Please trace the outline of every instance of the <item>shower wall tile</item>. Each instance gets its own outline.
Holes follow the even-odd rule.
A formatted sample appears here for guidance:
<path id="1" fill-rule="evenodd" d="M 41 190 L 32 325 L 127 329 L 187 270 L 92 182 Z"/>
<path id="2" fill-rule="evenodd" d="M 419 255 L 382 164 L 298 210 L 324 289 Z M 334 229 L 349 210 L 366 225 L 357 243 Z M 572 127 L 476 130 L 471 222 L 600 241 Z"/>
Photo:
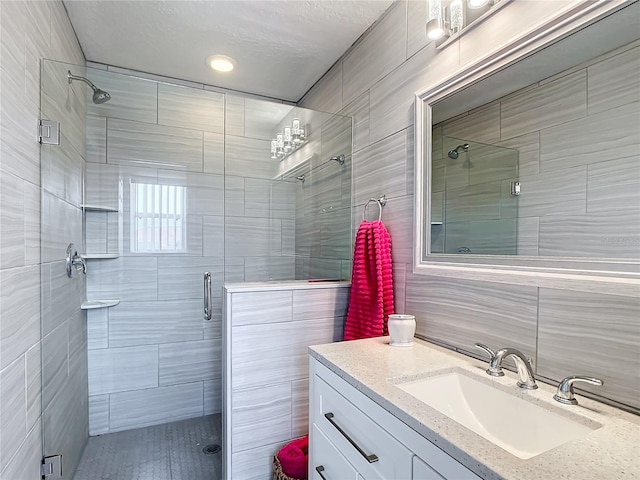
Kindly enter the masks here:
<path id="1" fill-rule="evenodd" d="M 84 83 L 77 81 L 70 84 L 67 77 L 67 72 L 72 71 L 75 75 L 86 76 L 86 68 L 81 66 L 51 61 L 42 61 L 42 86 L 40 96 L 41 100 L 42 118 L 53 120 L 62 121 L 63 125 L 61 131 L 66 137 L 69 147 L 84 158 L 86 154 L 86 120 L 87 104 L 85 99 L 91 97 L 88 92 L 90 91 Z"/>
<path id="2" fill-rule="evenodd" d="M 225 243 L 224 247 L 225 255 L 236 256 L 268 256 L 281 254 L 281 222 L 277 219 L 228 217 L 225 221 L 224 236 L 225 234 Z"/>
<path id="3" fill-rule="evenodd" d="M 352 118 L 346 116 L 336 115 L 324 121 L 322 125 L 320 148 L 320 161 L 323 163 L 327 162 L 331 157 L 341 155 L 350 156 L 352 152 Z"/>
<path id="4" fill-rule="evenodd" d="M 500 219 L 501 215 L 500 203 L 501 193 L 501 186 L 500 181 L 494 182 L 467 186 L 460 188 L 448 188 L 446 193 L 445 206 L 445 216 L 447 223 L 453 222 L 457 223 L 486 220 L 495 220 Z"/>
<path id="5" fill-rule="evenodd" d="M 407 264 L 392 263 L 394 283 L 393 281 L 394 297 L 394 313 L 399 313 L 401 314 L 406 313 L 410 314 L 413 312 L 406 312 L 406 290 Z"/>
<path id="6" fill-rule="evenodd" d="M 46 335 L 69 319 L 73 317 L 79 310 L 81 302 L 86 298 L 83 279 L 79 275 L 70 279 L 67 275 L 65 265 L 65 261 L 58 261 L 51 264 L 50 272 L 46 273 L 42 273 L 44 284 L 41 288 L 44 290 L 41 305 L 42 319 L 41 323 L 42 327 L 42 336 Z"/>
<path id="7" fill-rule="evenodd" d="M 97 395 L 138 389 L 158 387 L 158 346 L 153 344 L 148 346 L 141 346 L 92 350 L 88 352 L 88 366 L 92 374 L 89 380 L 89 395 Z"/>
<path id="8" fill-rule="evenodd" d="M 370 98 L 369 89 L 346 106 L 338 113 L 352 117 L 353 121 L 353 151 L 357 151 L 370 144 Z"/>
<path id="9" fill-rule="evenodd" d="M 48 192 L 73 205 L 78 206 L 82 205 L 83 197 L 84 172 L 85 162 L 81 155 L 73 149 L 64 133 L 60 134 L 60 145 L 42 145 L 41 150 L 41 166 L 43 173 L 42 187 Z"/>
<path id="10" fill-rule="evenodd" d="M 108 241 L 108 221 L 107 212 L 92 212 L 91 214 L 85 215 L 85 253 L 90 254 L 102 253 L 109 252 Z M 117 253 L 117 249 L 116 251 L 112 253 Z"/>
<path id="11" fill-rule="evenodd" d="M 233 453 L 260 446 L 267 442 L 283 442 L 291 438 L 291 382 L 277 384 L 242 390 L 234 389 L 233 393 L 234 401 L 231 412 L 233 417 L 234 427 L 231 434 Z"/>
<path id="12" fill-rule="evenodd" d="M 637 321 L 640 316 L 640 304 L 638 298 L 545 289 L 540 289 L 538 359 L 538 374 L 558 381 L 569 375 L 583 373 L 603 380 L 605 385 L 598 387 L 575 385 L 580 389 L 617 400 L 631 406 L 640 407 L 637 393 L 640 388 L 640 354 L 637 347 L 640 340 L 640 326 Z"/>
<path id="13" fill-rule="evenodd" d="M 232 295 L 231 310 L 233 313 L 233 325 L 237 326 L 250 325 L 264 323 L 274 323 L 292 321 L 292 294 L 289 290 L 279 292 L 258 292 L 236 293 Z M 260 305 L 260 314 L 256 316 L 256 305 Z"/>
<path id="14" fill-rule="evenodd" d="M 10 174 L 0 171 L 0 227 L 2 234 L 0 237 L 0 267 L 5 268 L 23 266 L 25 262 L 24 239 L 24 206 L 23 187 L 24 181 Z"/>
<path id="15" fill-rule="evenodd" d="M 539 223 L 539 254 L 546 256 L 604 258 L 640 258 L 640 212 L 636 211 L 623 210 L 617 211 L 613 210 L 605 214 L 576 215 L 572 216 L 556 215 L 540 218 Z"/>
<path id="16" fill-rule="evenodd" d="M 406 16 L 407 28 L 407 58 L 411 57 L 417 52 L 431 42 L 425 34 L 425 20 L 427 17 L 427 3 L 420 0 L 407 0 L 407 12 Z"/>
<path id="17" fill-rule="evenodd" d="M 392 71 L 406 59 L 406 36 L 407 32 L 406 19 L 406 2 L 397 2 L 390 7 L 374 29 L 370 30 L 348 54 L 342 60 L 342 77 L 349 80 L 342 85 L 342 98 L 344 104 L 348 104 L 373 85 L 380 79 Z M 384 48 L 379 47 L 384 44 Z"/>
<path id="18" fill-rule="evenodd" d="M 40 187 L 29 182 L 23 182 L 24 232 L 24 247 L 25 265 L 31 265 L 40 263 L 41 257 L 40 230 L 41 198 Z"/>
<path id="19" fill-rule="evenodd" d="M 121 183 L 124 179 L 135 175 L 135 170 L 128 172 L 120 166 L 101 163 L 89 163 L 86 164 L 86 180 L 87 186 L 85 196 L 85 204 L 91 206 L 97 206 L 115 209 L 119 209 L 119 200 L 122 188 Z M 157 176 L 153 174 L 153 184 Z"/>
<path id="20" fill-rule="evenodd" d="M 66 250 L 69 243 L 74 243 L 79 250 L 81 250 L 82 243 L 82 212 L 80 208 L 72 205 L 57 197 L 43 190 L 42 195 L 43 209 L 41 229 L 42 249 L 42 262 L 50 262 L 66 258 Z"/>
<path id="21" fill-rule="evenodd" d="M 190 215 L 224 215 L 224 175 L 182 172 L 178 172 L 167 170 L 158 170 L 158 184 L 165 185 L 183 186 L 186 187 L 186 212 Z"/>
<path id="22" fill-rule="evenodd" d="M 245 97 L 237 96 L 228 94 L 224 97 L 226 98 L 225 107 L 225 133 L 229 135 L 241 136 L 245 136 Z"/>
<path id="23" fill-rule="evenodd" d="M 342 261 L 337 259 L 312 258 L 303 258 L 302 277 L 299 278 L 322 279 L 331 279 L 342 278 Z"/>
<path id="24" fill-rule="evenodd" d="M 224 94 L 205 90 L 162 83 L 158 83 L 158 123 L 166 125 L 220 133 L 224 133 Z"/>
<path id="25" fill-rule="evenodd" d="M 540 169 L 544 172 L 550 172 L 563 168 L 633 157 L 637 157 L 640 147 L 640 103 L 635 102 L 614 108 L 551 128 L 542 130 L 540 134 Z"/>
<path id="26" fill-rule="evenodd" d="M 597 63 L 587 68 L 588 87 L 587 96 L 589 115 L 620 106 L 640 101 L 640 89 L 638 83 L 640 76 L 640 45 L 635 47 L 622 51 L 611 57 Z"/>
<path id="27" fill-rule="evenodd" d="M 92 260 L 87 273 L 88 280 L 87 295 L 89 299 L 117 298 L 123 301 L 144 301 L 157 299 L 157 257 L 121 257 L 117 259 Z"/>
<path id="28" fill-rule="evenodd" d="M 291 105 L 281 104 L 246 97 L 245 100 L 245 112 L 244 116 L 245 126 L 245 136 L 254 139 L 261 139 L 270 141 L 274 136 L 277 124 L 291 112 L 295 108 Z M 268 159 L 270 155 L 270 142 L 267 146 L 266 156 L 261 153 L 261 158 Z M 252 171 L 245 169 L 245 173 Z M 227 135 L 232 134 L 227 131 Z"/>
<path id="29" fill-rule="evenodd" d="M 529 356 L 535 356 L 536 342 L 537 307 L 538 296 L 536 287 L 532 287 L 433 277 L 419 276 L 407 273 L 406 310 L 416 316 L 418 334 L 475 354 L 474 343 L 479 342 L 499 348 L 505 345 L 518 349 Z"/>
<path id="30" fill-rule="evenodd" d="M 86 311 L 87 329 L 87 342 L 89 350 L 104 348 L 108 348 L 108 322 L 109 316 L 108 309 L 94 309 Z"/>
<path id="31" fill-rule="evenodd" d="M 459 140 L 467 140 L 484 143 L 497 143 L 500 139 L 500 125 L 501 117 L 500 104 L 495 103 L 472 110 L 465 115 L 461 115 L 452 120 L 443 123 L 442 136 L 454 137 L 453 142 L 457 144 Z"/>
<path id="32" fill-rule="evenodd" d="M 245 177 L 225 176 L 225 202 L 224 206 L 225 210 L 225 215 L 230 216 L 239 216 L 241 217 L 245 215 Z"/>
<path id="33" fill-rule="evenodd" d="M 94 395 L 90 396 L 88 401 L 89 423 L 90 427 L 89 434 L 93 436 L 104 434 L 109 432 L 109 397 L 108 393 L 103 395 Z"/>
<path id="34" fill-rule="evenodd" d="M 520 177 L 522 193 L 518 198 L 518 214 L 519 218 L 533 216 L 582 214 L 586 213 L 586 184 L 587 180 L 586 167 L 578 167 L 560 171 L 554 171 L 528 177 Z"/>
<path id="35" fill-rule="evenodd" d="M 204 132 L 204 172 L 224 175 L 225 171 L 225 165 L 224 160 L 225 150 L 224 135 L 219 133 Z"/>
<path id="36" fill-rule="evenodd" d="M 442 71 L 455 71 L 458 66 L 459 57 L 457 49 L 446 49 L 440 52 L 434 48 L 424 48 L 370 88 L 370 140 L 374 142 L 406 128 L 414 123 L 414 93 L 438 81 Z M 423 67 L 427 64 L 431 65 L 428 70 Z"/>
<path id="37" fill-rule="evenodd" d="M 295 278 L 295 259 L 292 255 L 291 257 L 245 257 L 245 273 L 244 277 L 246 282 L 257 281 L 288 280 Z"/>
<path id="38" fill-rule="evenodd" d="M 622 210 L 637 210 L 640 203 L 640 163 L 637 157 L 614 160 L 589 165 L 587 169 L 587 212 L 610 212 Z"/>
<path id="39" fill-rule="evenodd" d="M 202 299 L 203 272 L 212 272 L 212 297 L 221 302 L 222 294 L 222 287 L 224 280 L 224 256 L 215 257 L 158 257 L 158 298 L 164 300 Z"/>
<path id="40" fill-rule="evenodd" d="M 0 289 L 3 295 L 3 300 L 0 306 L 0 357 L 0 369 L 3 369 L 20 357 L 35 344 L 39 343 L 40 335 L 40 286 L 37 280 L 40 274 L 39 265 L 27 267 L 0 270 Z"/>
<path id="41" fill-rule="evenodd" d="M 521 94 L 510 96 L 501 103 L 501 138 L 506 139 L 539 130 L 556 126 L 586 116 L 586 99 L 587 79 L 586 70 L 580 70 L 555 80 L 542 84 L 535 88 L 527 88 Z"/>
<path id="42" fill-rule="evenodd" d="M 245 137 L 236 137 L 231 135 L 227 135 L 225 145 L 225 174 L 241 177 L 247 177 L 271 179 L 276 175 L 279 161 L 270 160 L 270 141 Z M 250 175 L 246 174 L 250 171 Z"/>
<path id="43" fill-rule="evenodd" d="M 413 146 L 408 143 L 414 136 L 407 130 L 403 130 L 355 153 L 353 157 L 353 187 L 355 204 L 362 205 L 371 197 L 376 198 L 384 194 L 389 198 L 407 195 L 407 155 L 409 151 L 413 152 Z"/>
<path id="44" fill-rule="evenodd" d="M 293 318 L 297 321 L 305 320 L 309 319 L 342 317 L 346 315 L 349 296 L 349 288 L 331 288 L 329 289 L 320 289 L 298 290 L 293 290 Z"/>
<path id="45" fill-rule="evenodd" d="M 42 405 L 42 393 L 41 389 L 42 385 L 42 381 L 41 344 L 38 342 L 26 352 L 25 358 L 26 384 L 26 403 L 27 425 L 27 430 L 31 430 L 35 425 L 40 424 L 41 411 Z"/>
<path id="46" fill-rule="evenodd" d="M 295 219 L 296 204 L 295 201 L 295 184 L 288 182 L 275 181 L 250 178 L 244 179 L 244 207 L 245 215 L 255 217 L 287 219 Z"/>
<path id="47" fill-rule="evenodd" d="M 104 90 L 108 91 L 112 99 L 105 103 L 97 105 L 91 102 L 87 102 L 87 111 L 91 115 L 150 123 L 156 123 L 158 118 L 157 104 L 158 100 L 157 90 L 158 86 L 157 82 L 115 72 L 89 68 L 87 74 L 91 81 Z"/>
<path id="48" fill-rule="evenodd" d="M 86 161 L 90 163 L 106 163 L 107 133 L 106 134 L 107 122 L 106 117 L 92 115 L 88 114 L 86 118 L 87 126 L 87 142 Z"/>
<path id="49" fill-rule="evenodd" d="M 537 175 L 540 171 L 539 167 L 540 159 L 540 132 L 534 132 L 499 142 L 497 145 L 508 148 L 517 149 L 518 157 L 518 174 L 521 176 Z"/>
<path id="50" fill-rule="evenodd" d="M 197 298 L 192 300 L 140 302 L 122 302 L 117 306 L 110 309 L 109 316 L 109 344 L 111 348 L 124 346 L 147 345 L 196 340 L 201 340 L 203 333 L 202 300 Z"/>
<path id="51" fill-rule="evenodd" d="M 61 391 L 68 377 L 68 331 L 67 324 L 63 323 L 49 334 L 42 338 L 42 375 L 43 379 L 42 390 L 42 409 L 47 408 L 56 394 Z"/>
<path id="52" fill-rule="evenodd" d="M 446 229 L 446 244 L 445 253 L 458 253 L 458 249 L 463 248 L 468 248 L 473 254 L 496 255 L 515 255 L 517 252 L 517 227 L 518 221 L 515 219 L 504 219 L 500 220 L 495 220 L 473 221 L 457 223 L 453 222 L 447 222 Z"/>
<path id="53" fill-rule="evenodd" d="M 308 378 L 291 382 L 292 399 L 291 428 L 291 437 L 300 437 L 308 434 L 309 430 L 309 383 Z"/>
<path id="54" fill-rule="evenodd" d="M 112 432 L 166 423 L 203 415 L 203 382 L 196 383 L 162 387 L 138 391 L 117 393 L 110 395 L 110 431 Z"/>
<path id="55" fill-rule="evenodd" d="M 196 341 L 164 344 L 159 346 L 159 382 L 160 386 L 188 383 L 199 381 L 211 380 L 221 378 L 221 352 L 222 346 L 221 338 Z"/>
<path id="56" fill-rule="evenodd" d="M 220 379 L 209 381 L 203 382 L 204 386 L 204 415 L 209 415 L 219 413 L 222 411 L 222 383 Z"/>
<path id="57" fill-rule="evenodd" d="M 107 125 L 107 140 L 108 144 L 107 163 L 113 163 L 134 166 L 143 166 L 203 172 L 203 132 L 198 131 L 160 125 L 155 125 L 116 119 L 109 119 Z"/>
<path id="58" fill-rule="evenodd" d="M 341 340 L 342 332 L 342 318 L 330 319 L 317 319 L 301 321 L 283 321 L 261 311 L 260 316 L 267 316 L 282 323 L 266 323 L 232 326 L 233 348 L 231 354 L 231 362 L 233 366 L 233 374 L 231 380 L 231 387 L 234 391 L 251 386 L 266 385 L 308 377 L 308 346 Z M 262 340 L 258 343 L 251 340 L 257 338 Z M 262 365 L 269 365 L 269 369 L 264 369 Z"/>
<path id="59" fill-rule="evenodd" d="M 343 91 L 342 84 L 342 79 L 343 73 L 342 66 L 342 62 L 339 61 L 329 69 L 312 89 L 303 96 L 305 108 L 315 109 L 323 112 L 338 113 L 342 108 L 342 95 Z"/>
<path id="60" fill-rule="evenodd" d="M 225 217 L 221 216 L 206 216 L 202 218 L 203 246 L 203 255 L 208 256 L 226 256 L 225 247 Z"/>
<path id="61" fill-rule="evenodd" d="M 282 232 L 282 256 L 292 256 L 296 255 L 296 222 L 292 220 L 281 220 Z M 291 277 L 294 278 L 299 278 L 297 277 Z"/>
<path id="62" fill-rule="evenodd" d="M 0 393 L 2 397 L 2 404 L 0 408 L 0 419 L 2 422 L 2 428 L 0 431 L 0 440 L 2 444 L 2 450 L 0 456 L 0 472 L 4 469 L 13 455 L 18 451 L 21 443 L 26 436 L 26 405 L 25 380 L 25 371 L 24 358 L 21 357 L 0 371 Z"/>
<path id="63" fill-rule="evenodd" d="M 3 478 L 13 479 L 24 478 L 38 478 L 41 474 L 42 446 L 42 433 L 41 424 L 38 422 L 29 432 L 17 452 L 7 463 L 3 462 L 4 470 L 0 470 L 0 476 Z"/>

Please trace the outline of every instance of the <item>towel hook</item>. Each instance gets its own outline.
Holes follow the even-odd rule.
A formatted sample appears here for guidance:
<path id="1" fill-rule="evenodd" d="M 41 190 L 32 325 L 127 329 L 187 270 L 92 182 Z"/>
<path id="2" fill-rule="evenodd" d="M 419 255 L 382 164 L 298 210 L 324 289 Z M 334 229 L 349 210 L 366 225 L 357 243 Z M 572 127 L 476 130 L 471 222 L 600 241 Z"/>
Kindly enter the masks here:
<path id="1" fill-rule="evenodd" d="M 386 196 L 387 195 L 383 195 L 378 198 L 370 198 L 366 204 L 365 204 L 363 212 L 363 221 L 367 220 L 366 219 L 366 214 L 367 208 L 371 203 L 375 203 L 378 205 L 379 209 L 379 214 L 378 221 L 381 221 L 382 211 L 383 207 L 385 206 L 387 201 Z"/>

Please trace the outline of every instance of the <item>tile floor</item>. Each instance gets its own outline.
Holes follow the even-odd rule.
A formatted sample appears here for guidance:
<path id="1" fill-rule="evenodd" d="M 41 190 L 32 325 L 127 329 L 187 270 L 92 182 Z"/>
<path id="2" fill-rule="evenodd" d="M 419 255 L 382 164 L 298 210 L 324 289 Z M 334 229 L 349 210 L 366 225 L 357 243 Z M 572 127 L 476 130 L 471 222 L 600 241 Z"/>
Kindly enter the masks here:
<path id="1" fill-rule="evenodd" d="M 203 453 L 203 448 L 209 444 L 221 444 L 221 415 L 219 414 L 171 423 L 93 437 L 90 437 L 73 480 L 220 480 L 222 475 L 222 453 L 208 454 Z"/>

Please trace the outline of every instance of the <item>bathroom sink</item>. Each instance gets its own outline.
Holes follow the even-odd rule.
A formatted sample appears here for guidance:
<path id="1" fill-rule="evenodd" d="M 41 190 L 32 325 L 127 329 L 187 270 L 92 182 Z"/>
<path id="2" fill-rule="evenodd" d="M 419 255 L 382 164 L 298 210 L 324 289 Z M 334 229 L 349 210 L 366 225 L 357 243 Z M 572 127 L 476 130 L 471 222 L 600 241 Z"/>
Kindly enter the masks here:
<path id="1" fill-rule="evenodd" d="M 587 426 L 485 383 L 462 370 L 440 374 L 414 381 L 397 384 L 396 386 L 467 428 L 521 459 L 528 459 L 568 442 L 583 437 L 600 426 L 586 419 Z"/>

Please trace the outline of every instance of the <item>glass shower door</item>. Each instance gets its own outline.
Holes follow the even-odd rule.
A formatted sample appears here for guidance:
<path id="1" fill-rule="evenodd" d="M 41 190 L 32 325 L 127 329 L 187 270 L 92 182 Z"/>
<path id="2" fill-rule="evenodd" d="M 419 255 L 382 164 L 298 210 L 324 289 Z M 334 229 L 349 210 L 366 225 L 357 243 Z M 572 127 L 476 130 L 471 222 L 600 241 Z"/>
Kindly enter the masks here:
<path id="1" fill-rule="evenodd" d="M 85 127 L 87 88 L 83 83 L 68 83 L 68 73 L 85 76 L 87 68 L 43 59 L 41 67 L 41 106 L 42 118 L 60 123 L 59 144 L 43 144 L 41 148 L 41 276 L 41 404 L 44 456 L 62 455 L 63 479 L 70 480 L 78 463 L 88 435 L 87 353 L 85 317 L 81 308 L 85 298 L 85 279 L 80 262 L 68 272 L 66 263 L 67 251 L 80 254 L 84 252 L 83 227 L 83 191 L 86 150 Z"/>

